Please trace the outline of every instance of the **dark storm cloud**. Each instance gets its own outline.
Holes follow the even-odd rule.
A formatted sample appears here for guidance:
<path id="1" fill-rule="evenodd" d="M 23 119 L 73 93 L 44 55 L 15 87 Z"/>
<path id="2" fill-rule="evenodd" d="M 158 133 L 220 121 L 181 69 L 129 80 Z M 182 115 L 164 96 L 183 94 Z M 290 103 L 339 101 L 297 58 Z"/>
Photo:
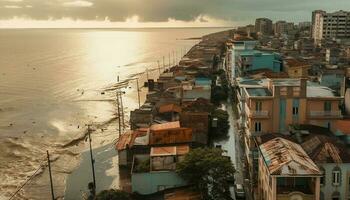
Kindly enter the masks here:
<path id="1" fill-rule="evenodd" d="M 235 21 L 249 21 L 257 17 L 269 17 L 273 19 L 284 19 L 294 21 L 310 20 L 311 11 L 317 9 L 323 9 L 330 11 L 350 8 L 350 0 L 335 0 L 331 1 L 327 0 L 0 0 L 0 18 L 3 19 L 13 18 L 14 16 L 31 18 L 36 19 L 59 19 L 65 17 L 69 17 L 75 19 L 81 19 L 86 20 L 99 19 L 103 20 L 107 17 L 112 21 L 123 21 L 128 17 L 135 15 L 139 16 L 141 21 L 161 22 L 173 18 L 179 20 L 189 21 L 194 19 L 201 15 L 207 15 L 216 18 Z"/>

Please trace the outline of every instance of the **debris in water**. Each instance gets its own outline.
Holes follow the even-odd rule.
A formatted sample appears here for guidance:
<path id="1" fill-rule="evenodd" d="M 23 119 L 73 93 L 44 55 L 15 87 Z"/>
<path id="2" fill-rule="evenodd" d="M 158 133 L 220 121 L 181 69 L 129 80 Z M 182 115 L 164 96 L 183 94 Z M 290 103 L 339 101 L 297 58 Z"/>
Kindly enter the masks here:
<path id="1" fill-rule="evenodd" d="M 12 127 L 13 125 L 13 123 L 11 123 L 10 122 L 9 127 Z"/>
<path id="2" fill-rule="evenodd" d="M 105 93 L 106 92 L 101 92 L 101 95 L 104 95 Z"/>

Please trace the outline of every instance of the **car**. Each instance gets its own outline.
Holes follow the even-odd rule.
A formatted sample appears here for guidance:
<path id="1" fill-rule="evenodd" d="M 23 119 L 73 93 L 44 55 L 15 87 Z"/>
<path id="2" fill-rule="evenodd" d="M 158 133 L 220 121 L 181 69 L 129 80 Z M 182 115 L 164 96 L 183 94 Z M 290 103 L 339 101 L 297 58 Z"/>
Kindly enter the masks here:
<path id="1" fill-rule="evenodd" d="M 242 184 L 236 184 L 235 189 L 236 200 L 237 199 L 245 199 L 245 192 L 244 188 Z"/>

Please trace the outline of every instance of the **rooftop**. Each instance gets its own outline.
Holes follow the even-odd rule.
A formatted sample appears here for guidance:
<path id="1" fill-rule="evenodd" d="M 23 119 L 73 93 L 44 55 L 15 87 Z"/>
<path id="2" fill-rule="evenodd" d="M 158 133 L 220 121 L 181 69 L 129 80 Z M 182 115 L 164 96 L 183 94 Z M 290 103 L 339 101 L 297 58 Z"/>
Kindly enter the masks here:
<path id="1" fill-rule="evenodd" d="M 307 97 L 339 97 L 339 95 L 333 90 L 327 87 L 318 85 L 314 85 L 308 84 L 307 89 Z"/>
<path id="2" fill-rule="evenodd" d="M 180 128 L 180 122 L 178 121 L 174 121 L 176 122 L 170 122 L 158 124 L 154 124 L 150 127 L 151 131 L 155 131 L 164 130 L 171 129 Z"/>
<path id="3" fill-rule="evenodd" d="M 310 175 L 316 175 L 316 176 L 320 175 L 320 171 L 313 161 L 309 157 L 305 152 L 300 145 L 285 139 L 278 137 L 267 142 L 259 146 L 262 155 L 266 165 L 271 175 L 283 175 L 287 176 Z"/>
<path id="4" fill-rule="evenodd" d="M 244 50 L 241 50 L 237 53 L 241 56 L 269 56 L 274 54 L 266 52 L 265 52 L 257 50 L 253 50 L 248 49 Z"/>
<path id="5" fill-rule="evenodd" d="M 261 97 L 264 96 L 272 96 L 272 93 L 266 88 L 246 88 L 247 92 L 248 92 L 249 96 L 254 96 L 252 97 L 257 96 Z"/>
<path id="6" fill-rule="evenodd" d="M 288 78 L 286 79 L 276 79 L 272 80 L 273 84 L 273 85 L 278 86 L 300 86 L 300 82 L 301 83 L 300 79 L 292 79 Z"/>
<path id="7" fill-rule="evenodd" d="M 156 147 L 152 147 L 151 150 L 151 154 L 150 152 L 151 157 L 164 156 L 182 155 L 184 155 L 188 153 L 190 149 L 191 148 L 187 145 L 182 145 L 180 146 L 174 146 Z"/>
<path id="8" fill-rule="evenodd" d="M 350 155 L 347 151 L 343 144 L 339 143 L 336 138 L 323 135 L 310 135 L 312 136 L 308 137 L 302 145 L 303 148 L 314 162 L 319 163 L 338 163 L 336 164 L 345 163 L 350 163 Z"/>
<path id="9" fill-rule="evenodd" d="M 164 104 L 166 105 L 161 105 L 159 108 L 159 113 L 165 113 L 174 112 L 181 113 L 182 110 L 180 106 L 175 104 Z"/>

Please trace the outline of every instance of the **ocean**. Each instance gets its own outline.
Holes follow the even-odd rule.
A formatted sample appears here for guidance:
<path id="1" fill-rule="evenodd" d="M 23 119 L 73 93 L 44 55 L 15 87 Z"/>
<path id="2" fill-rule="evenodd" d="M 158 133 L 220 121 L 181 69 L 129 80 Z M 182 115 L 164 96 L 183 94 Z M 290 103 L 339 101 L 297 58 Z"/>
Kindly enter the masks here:
<path id="1" fill-rule="evenodd" d="M 86 150 L 87 144 L 84 138 L 88 124 L 92 124 L 95 129 L 93 148 L 97 148 L 116 140 L 118 136 L 117 126 L 115 118 L 116 109 L 114 92 L 108 89 L 114 86 L 118 81 L 129 80 L 148 69 L 149 76 L 156 77 L 158 73 L 158 65 L 163 66 L 176 61 L 198 41 L 194 39 L 210 33 L 226 30 L 228 28 L 187 28 L 153 29 L 6 29 L 0 30 L 0 199 L 7 199 L 36 172 L 27 184 L 18 193 L 14 199 L 48 199 L 50 194 L 48 184 L 48 175 L 46 167 L 46 150 L 51 154 L 55 184 L 58 196 L 63 197 L 67 175 L 71 173 L 81 160 L 80 156 L 82 151 Z M 124 103 L 126 119 L 130 110 L 138 107 L 134 80 L 125 89 Z M 141 83 L 147 79 L 143 75 L 140 79 Z"/>

